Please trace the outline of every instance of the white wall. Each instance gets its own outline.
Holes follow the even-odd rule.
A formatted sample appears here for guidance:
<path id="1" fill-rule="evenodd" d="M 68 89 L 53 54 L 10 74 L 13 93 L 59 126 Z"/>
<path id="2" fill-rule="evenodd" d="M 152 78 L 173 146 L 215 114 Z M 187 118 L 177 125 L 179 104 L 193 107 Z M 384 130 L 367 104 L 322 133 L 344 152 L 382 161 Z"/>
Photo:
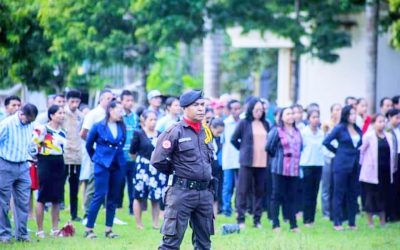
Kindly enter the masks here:
<path id="1" fill-rule="evenodd" d="M 337 51 L 340 56 L 339 61 L 333 64 L 325 63 L 319 60 L 306 55 L 301 57 L 300 76 L 300 103 L 307 105 L 312 102 L 320 103 L 322 119 L 329 119 L 329 108 L 334 102 L 343 104 L 345 96 L 365 97 L 367 92 L 366 85 L 366 44 L 365 15 L 361 14 L 355 17 L 358 25 L 352 29 L 352 47 L 341 49 Z M 379 41 L 378 56 L 378 90 L 377 95 L 378 99 L 383 95 L 393 96 L 395 92 L 400 93 L 400 53 L 391 49 L 388 44 L 387 36 L 382 36 Z"/>

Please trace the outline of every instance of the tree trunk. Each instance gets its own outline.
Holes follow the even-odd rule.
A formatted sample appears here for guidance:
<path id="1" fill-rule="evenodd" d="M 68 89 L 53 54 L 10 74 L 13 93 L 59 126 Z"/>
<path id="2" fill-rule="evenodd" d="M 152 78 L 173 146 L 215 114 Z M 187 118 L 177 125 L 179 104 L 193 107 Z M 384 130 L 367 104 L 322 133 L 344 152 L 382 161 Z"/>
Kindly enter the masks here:
<path id="1" fill-rule="evenodd" d="M 208 34 L 203 40 L 203 49 L 204 59 L 203 63 L 204 67 L 204 93 L 206 97 L 211 97 L 215 98 L 219 97 L 220 93 L 220 73 L 221 53 L 223 41 L 223 35 L 221 31 L 217 31 Z M 205 24 L 207 30 L 211 30 L 212 25 L 211 20 L 206 19 Z"/>
<path id="2" fill-rule="evenodd" d="M 141 70 L 140 71 L 141 75 L 140 84 L 138 88 L 138 103 L 141 105 L 146 106 L 147 104 L 147 88 L 146 90 L 147 82 L 148 70 L 148 66 L 141 66 Z"/>
<path id="3" fill-rule="evenodd" d="M 377 76 L 377 63 L 378 41 L 378 33 L 379 11 L 379 0 L 367 0 L 366 5 L 366 16 L 367 26 L 366 24 L 367 32 L 367 58 L 366 62 L 367 72 L 366 78 L 367 94 L 367 100 L 370 108 L 370 112 L 375 114 L 376 110 L 376 106 Z"/>
<path id="4" fill-rule="evenodd" d="M 299 80 L 300 72 L 300 57 L 298 49 L 299 47 L 299 42 L 301 41 L 296 41 L 295 46 L 292 52 L 292 97 L 293 103 L 297 103 L 299 100 L 300 78 Z M 294 5 L 295 12 L 296 18 L 296 20 L 301 26 L 299 18 L 300 13 L 301 1 L 299 0 L 295 0 Z"/>

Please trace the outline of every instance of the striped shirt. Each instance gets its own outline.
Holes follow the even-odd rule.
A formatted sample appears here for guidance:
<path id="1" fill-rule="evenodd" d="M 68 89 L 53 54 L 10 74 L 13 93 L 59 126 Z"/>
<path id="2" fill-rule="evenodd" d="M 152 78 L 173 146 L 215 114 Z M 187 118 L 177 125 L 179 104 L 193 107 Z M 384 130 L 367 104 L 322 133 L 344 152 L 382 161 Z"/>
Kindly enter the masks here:
<path id="1" fill-rule="evenodd" d="M 23 125 L 20 120 L 19 117 L 20 112 L 17 113 L 4 119 L 0 124 L 0 157 L 8 161 L 13 162 L 25 162 L 29 157 L 29 150 L 31 145 L 31 141 L 33 128 L 33 124 Z"/>

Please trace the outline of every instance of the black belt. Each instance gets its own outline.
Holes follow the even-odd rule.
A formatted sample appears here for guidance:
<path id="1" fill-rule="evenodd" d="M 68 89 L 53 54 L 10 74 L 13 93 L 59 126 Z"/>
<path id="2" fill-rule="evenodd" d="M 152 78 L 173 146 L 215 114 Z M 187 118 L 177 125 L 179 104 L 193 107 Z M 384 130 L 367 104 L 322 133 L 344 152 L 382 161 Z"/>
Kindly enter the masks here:
<path id="1" fill-rule="evenodd" d="M 2 157 L 0 157 L 0 159 L 1 159 L 6 162 L 12 164 L 22 164 L 26 163 L 26 161 L 16 162 L 7 160 Z"/>
<path id="2" fill-rule="evenodd" d="M 188 179 L 175 176 L 174 175 L 173 182 L 173 186 L 176 186 L 187 189 L 200 191 L 205 190 L 209 188 L 209 181 L 198 181 L 190 180 Z"/>

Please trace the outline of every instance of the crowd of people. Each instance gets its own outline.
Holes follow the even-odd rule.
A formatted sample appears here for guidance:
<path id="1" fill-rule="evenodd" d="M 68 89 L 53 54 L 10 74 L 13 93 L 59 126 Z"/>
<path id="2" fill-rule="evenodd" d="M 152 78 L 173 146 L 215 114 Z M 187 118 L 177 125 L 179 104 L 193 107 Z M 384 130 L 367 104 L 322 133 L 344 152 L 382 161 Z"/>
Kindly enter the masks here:
<path id="1" fill-rule="evenodd" d="M 363 211 L 367 214 L 368 226 L 374 227 L 373 215 L 378 215 L 381 227 L 388 221 L 400 221 L 400 171 L 397 171 L 400 161 L 400 96 L 381 99 L 378 114 L 368 114 L 368 104 L 365 98 L 346 97 L 344 104 L 336 103 L 331 106 L 329 120 L 321 122 L 319 105 L 313 102 L 305 108 L 298 103 L 288 107 L 272 107 L 266 99 L 249 97 L 243 102 L 227 95 L 218 99 L 206 99 L 206 111 L 204 123 L 209 129 L 214 150 L 212 166 L 212 177 L 218 181 L 214 196 L 214 214 L 230 217 L 236 212 L 236 220 L 241 229 L 245 228 L 246 213 L 252 215 L 254 228 L 262 228 L 261 218 L 265 211 L 274 231 L 280 231 L 280 213 L 290 225 L 290 231 L 299 232 L 297 219 L 302 218 L 304 226 L 312 227 L 315 223 L 318 194 L 321 186 L 322 215 L 332 220 L 333 228 L 338 231 L 344 230 L 343 224 L 346 220 L 350 229 L 356 229 L 356 215 Z M 29 103 L 23 104 L 18 96 L 7 96 L 4 104 L 6 113 L 0 122 L 0 241 L 7 244 L 13 236 L 19 241 L 30 241 L 26 222 L 35 212 L 37 227 L 36 236 L 40 238 L 48 237 L 42 228 L 46 211 L 50 209 L 52 227 L 49 236 L 61 236 L 59 221 L 60 210 L 65 207 L 65 187 L 68 180 L 70 216 L 72 221 L 84 223 L 85 229 L 84 238 L 97 238 L 94 229 L 97 216 L 102 205 L 106 210 L 105 231 L 104 236 L 108 238 L 119 237 L 113 230 L 113 225 L 127 223 L 115 217 L 117 213 L 123 213 L 124 192 L 128 195 L 128 213 L 135 217 L 137 229 L 143 229 L 142 213 L 147 210 L 147 199 L 151 202 L 152 228 L 160 229 L 159 219 L 162 215 L 165 205 L 163 199 L 169 178 L 151 165 L 150 160 L 160 135 L 177 123 L 183 120 L 179 99 L 175 97 L 164 98 L 158 90 L 151 90 L 147 95 L 149 106 L 135 108 L 134 95 L 126 89 L 118 96 L 106 89 L 100 92 L 98 105 L 92 109 L 81 102 L 81 93 L 76 90 L 49 96 L 46 111 L 39 114 L 35 105 Z M 79 217 L 78 199 L 80 189 L 83 197 L 83 218 Z M 9 215 L 14 217 L 15 229 L 12 233 Z"/>

